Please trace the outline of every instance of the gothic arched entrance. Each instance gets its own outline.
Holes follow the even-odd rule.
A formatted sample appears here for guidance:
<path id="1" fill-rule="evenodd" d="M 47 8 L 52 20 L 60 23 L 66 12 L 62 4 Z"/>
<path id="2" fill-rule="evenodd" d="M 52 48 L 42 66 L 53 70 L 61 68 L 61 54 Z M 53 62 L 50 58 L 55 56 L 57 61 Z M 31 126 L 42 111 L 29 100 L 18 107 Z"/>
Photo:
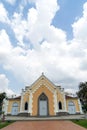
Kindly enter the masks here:
<path id="1" fill-rule="evenodd" d="M 47 96 L 43 93 L 39 96 L 38 101 L 38 115 L 41 116 L 48 116 L 49 115 L 48 104 L 48 100 Z"/>
<path id="2" fill-rule="evenodd" d="M 76 114 L 76 110 L 75 105 L 71 100 L 68 104 L 68 108 L 69 114 Z"/>
<path id="3" fill-rule="evenodd" d="M 17 115 L 18 113 L 18 103 L 15 102 L 14 104 L 13 102 L 12 109 L 11 115 Z"/>

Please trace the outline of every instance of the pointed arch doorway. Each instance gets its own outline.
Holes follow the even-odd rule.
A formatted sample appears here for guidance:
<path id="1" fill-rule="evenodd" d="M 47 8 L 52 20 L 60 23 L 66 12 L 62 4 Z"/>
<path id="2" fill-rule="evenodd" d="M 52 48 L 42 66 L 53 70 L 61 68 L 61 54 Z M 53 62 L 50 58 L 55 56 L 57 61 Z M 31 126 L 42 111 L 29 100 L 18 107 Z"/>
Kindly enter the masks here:
<path id="1" fill-rule="evenodd" d="M 14 104 L 13 102 L 12 109 L 11 115 L 17 115 L 18 113 L 18 103 L 15 102 Z"/>
<path id="2" fill-rule="evenodd" d="M 75 105 L 71 100 L 68 104 L 68 108 L 69 114 L 76 114 L 76 110 Z"/>
<path id="3" fill-rule="evenodd" d="M 43 93 L 39 96 L 38 101 L 38 115 L 41 116 L 48 116 L 49 115 L 48 104 L 48 97 Z"/>

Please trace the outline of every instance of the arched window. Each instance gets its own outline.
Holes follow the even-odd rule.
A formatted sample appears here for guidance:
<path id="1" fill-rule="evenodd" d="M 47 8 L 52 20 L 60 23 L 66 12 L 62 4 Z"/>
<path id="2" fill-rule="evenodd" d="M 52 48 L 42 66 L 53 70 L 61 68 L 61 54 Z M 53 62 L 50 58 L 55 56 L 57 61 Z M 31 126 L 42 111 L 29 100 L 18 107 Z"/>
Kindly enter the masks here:
<path id="1" fill-rule="evenodd" d="M 74 106 L 74 104 L 71 100 L 68 104 L 68 106 Z"/>
<path id="2" fill-rule="evenodd" d="M 75 105 L 73 101 L 69 101 L 68 104 L 68 110 L 69 114 L 75 114 L 76 113 L 76 109 Z"/>
<path id="3" fill-rule="evenodd" d="M 12 110 L 11 115 L 17 115 L 18 113 L 18 103 L 14 102 L 12 105 Z"/>
<path id="4" fill-rule="evenodd" d="M 12 106 L 14 107 L 18 107 L 18 103 L 14 102 Z"/>
<path id="5" fill-rule="evenodd" d="M 28 103 L 26 101 L 25 106 L 25 110 L 28 110 Z"/>
<path id="6" fill-rule="evenodd" d="M 59 100 L 59 108 L 61 111 L 62 107 L 62 104 Z"/>

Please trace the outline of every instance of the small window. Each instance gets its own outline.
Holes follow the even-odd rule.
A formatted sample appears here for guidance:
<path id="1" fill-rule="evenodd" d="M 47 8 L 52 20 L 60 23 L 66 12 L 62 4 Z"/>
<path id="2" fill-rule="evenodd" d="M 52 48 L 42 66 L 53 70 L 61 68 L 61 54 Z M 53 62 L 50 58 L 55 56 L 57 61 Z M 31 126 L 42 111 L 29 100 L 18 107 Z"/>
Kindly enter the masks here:
<path id="1" fill-rule="evenodd" d="M 59 100 L 59 108 L 61 111 L 62 107 L 62 104 Z"/>
<path id="2" fill-rule="evenodd" d="M 25 110 L 28 110 L 28 103 L 26 101 L 25 106 Z"/>
<path id="3" fill-rule="evenodd" d="M 71 100 L 68 104 L 68 106 L 74 106 L 74 104 Z"/>
<path id="4" fill-rule="evenodd" d="M 14 107 L 18 107 L 18 103 L 15 102 L 15 104 L 14 102 L 12 106 Z"/>

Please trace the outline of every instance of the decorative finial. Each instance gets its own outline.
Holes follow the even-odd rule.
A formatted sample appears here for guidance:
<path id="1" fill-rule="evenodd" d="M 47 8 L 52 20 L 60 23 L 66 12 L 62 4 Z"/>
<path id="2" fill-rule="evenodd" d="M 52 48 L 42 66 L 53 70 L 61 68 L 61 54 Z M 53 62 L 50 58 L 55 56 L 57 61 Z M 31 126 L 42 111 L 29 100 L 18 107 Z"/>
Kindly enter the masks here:
<path id="1" fill-rule="evenodd" d="M 44 75 L 44 72 L 42 72 L 42 75 Z"/>

